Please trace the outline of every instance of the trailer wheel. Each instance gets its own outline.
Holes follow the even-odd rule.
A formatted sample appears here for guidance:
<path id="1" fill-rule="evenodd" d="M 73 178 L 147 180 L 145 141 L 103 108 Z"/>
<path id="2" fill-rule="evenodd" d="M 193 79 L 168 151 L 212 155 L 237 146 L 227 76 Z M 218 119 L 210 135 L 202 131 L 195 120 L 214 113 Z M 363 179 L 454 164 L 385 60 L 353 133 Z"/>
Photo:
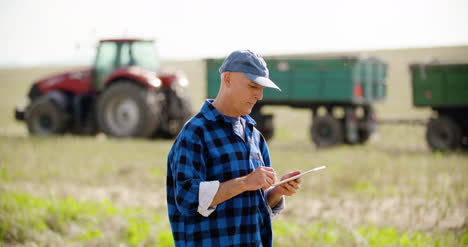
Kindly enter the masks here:
<path id="1" fill-rule="evenodd" d="M 358 131 L 358 143 L 364 144 L 363 143 L 367 142 L 367 141 L 371 135 L 371 130 L 367 128 L 359 128 Z"/>
<path id="2" fill-rule="evenodd" d="M 462 136 L 461 144 L 461 148 L 465 149 L 463 150 L 468 150 L 468 136 L 464 136 L 463 138 Z"/>
<path id="3" fill-rule="evenodd" d="M 67 124 L 68 116 L 53 100 L 49 98 L 44 95 L 34 100 L 26 111 L 26 118 L 25 118 L 29 132 L 34 135 L 42 135 L 63 134 L 67 128 Z"/>
<path id="4" fill-rule="evenodd" d="M 269 114 L 271 115 L 261 115 L 259 116 L 260 120 L 258 126 L 259 131 L 260 131 L 266 140 L 270 140 L 274 135 L 274 130 L 273 115 Z"/>
<path id="5" fill-rule="evenodd" d="M 260 132 L 266 140 L 270 140 L 274 135 L 274 129 L 273 114 L 262 114 L 261 111 L 262 105 L 258 104 L 256 104 L 253 108 L 251 113 L 250 116 L 257 122 L 256 127 Z"/>
<path id="6" fill-rule="evenodd" d="M 154 132 L 157 127 L 158 117 L 160 110 L 156 94 L 152 91 L 128 81 L 119 81 L 107 88 L 98 99 L 97 110 L 97 115 L 98 125 L 101 131 L 110 136 L 121 137 L 150 137 Z"/>
<path id="7" fill-rule="evenodd" d="M 428 122 L 426 132 L 426 139 L 429 145 L 433 151 L 439 150 L 440 151 L 445 151 L 455 149 L 460 145 L 462 136 L 462 132 L 460 126 L 454 121 L 450 118 L 445 116 L 440 116 L 442 117 L 432 119 Z"/>
<path id="8" fill-rule="evenodd" d="M 343 142 L 344 137 L 344 133 L 343 126 L 339 120 L 330 115 L 326 115 L 324 116 L 317 116 L 314 120 L 311 129 L 311 133 L 312 141 L 319 147 L 328 147 L 336 145 Z"/>

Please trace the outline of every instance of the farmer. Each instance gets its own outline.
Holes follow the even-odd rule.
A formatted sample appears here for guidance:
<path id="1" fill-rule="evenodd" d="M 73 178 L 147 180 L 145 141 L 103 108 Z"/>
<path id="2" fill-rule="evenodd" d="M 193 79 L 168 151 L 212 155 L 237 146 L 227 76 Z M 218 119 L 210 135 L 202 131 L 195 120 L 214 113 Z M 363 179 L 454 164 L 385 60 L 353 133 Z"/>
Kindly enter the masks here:
<path id="1" fill-rule="evenodd" d="M 261 57 L 249 50 L 240 50 L 232 53 L 226 58 L 219 70 L 221 74 L 221 85 L 217 96 L 214 100 L 208 99 L 197 114 L 185 124 L 168 155 L 167 170 L 167 195 L 168 213 L 174 240 L 176 246 L 272 246 L 272 235 L 271 218 L 279 213 L 284 207 L 284 195 L 292 195 L 300 188 L 301 178 L 270 188 L 277 180 L 275 171 L 271 166 L 268 147 L 264 138 L 255 127 L 255 121 L 248 115 L 257 101 L 262 99 L 264 87 L 281 90 L 270 78 L 266 63 Z M 300 174 L 299 170 L 284 175 L 281 180 Z"/>

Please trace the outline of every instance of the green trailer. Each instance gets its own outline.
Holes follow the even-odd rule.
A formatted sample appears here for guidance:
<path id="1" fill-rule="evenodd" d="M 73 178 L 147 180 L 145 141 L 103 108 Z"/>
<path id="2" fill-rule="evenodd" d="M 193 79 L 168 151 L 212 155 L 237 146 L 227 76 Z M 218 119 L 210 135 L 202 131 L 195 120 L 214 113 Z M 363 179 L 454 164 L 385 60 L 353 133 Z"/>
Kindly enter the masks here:
<path id="1" fill-rule="evenodd" d="M 263 114 L 261 110 L 264 105 L 283 105 L 300 108 L 306 108 L 312 111 L 313 120 L 310 131 L 313 142 L 320 147 L 332 146 L 343 142 L 351 144 L 358 143 L 364 143 L 376 129 L 376 122 L 372 104 L 377 101 L 385 100 L 386 92 L 386 64 L 375 57 L 363 57 L 353 56 L 349 57 L 317 58 L 313 59 L 297 58 L 265 58 L 266 62 L 270 71 L 270 78 L 283 90 L 280 92 L 269 89 L 264 90 L 263 99 L 256 104 L 251 115 L 257 121 L 257 127 L 267 139 L 272 138 L 274 134 L 273 115 Z M 207 98 L 214 98 L 218 92 L 220 83 L 220 76 L 218 70 L 224 59 L 207 59 Z"/>
<path id="2" fill-rule="evenodd" d="M 439 62 L 419 63 L 411 64 L 410 68 L 413 93 L 413 104 L 417 107 L 432 107 L 433 113 L 427 124 L 426 133 L 426 141 L 433 150 L 446 150 L 455 149 L 461 146 L 468 147 L 468 61 L 466 62 Z"/>

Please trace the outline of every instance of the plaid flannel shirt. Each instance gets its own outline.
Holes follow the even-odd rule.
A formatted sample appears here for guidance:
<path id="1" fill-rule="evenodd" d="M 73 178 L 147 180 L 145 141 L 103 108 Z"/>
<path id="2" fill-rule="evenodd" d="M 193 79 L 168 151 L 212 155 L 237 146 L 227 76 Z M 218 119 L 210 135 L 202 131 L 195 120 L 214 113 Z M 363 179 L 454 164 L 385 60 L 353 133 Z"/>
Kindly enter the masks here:
<path id="1" fill-rule="evenodd" d="M 199 113 L 186 123 L 168 155 L 167 170 L 167 199 L 168 213 L 174 240 L 176 246 L 272 246 L 272 238 L 271 221 L 269 210 L 264 191 L 260 189 L 255 191 L 246 191 L 218 205 L 215 211 L 207 217 L 200 215 L 197 211 L 199 203 L 199 188 L 200 182 L 217 180 L 221 182 L 247 175 L 259 166 L 270 166 L 269 152 L 266 142 L 258 130 L 254 127 L 255 121 L 248 116 L 242 116 L 246 120 L 245 137 L 246 142 L 234 133 L 231 122 L 222 115 L 211 104 L 213 100 L 207 100 Z"/>

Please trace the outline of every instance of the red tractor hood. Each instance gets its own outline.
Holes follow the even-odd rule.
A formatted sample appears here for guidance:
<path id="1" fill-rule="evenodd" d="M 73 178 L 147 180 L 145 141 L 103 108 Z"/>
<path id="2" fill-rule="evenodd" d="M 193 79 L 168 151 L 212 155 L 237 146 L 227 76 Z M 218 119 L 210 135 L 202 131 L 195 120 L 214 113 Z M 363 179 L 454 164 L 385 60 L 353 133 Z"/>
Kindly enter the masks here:
<path id="1" fill-rule="evenodd" d="M 91 86 L 91 68 L 76 70 L 53 75 L 40 79 L 34 83 L 41 93 L 42 94 L 49 91 L 53 90 L 57 90 L 66 91 L 71 93 L 80 94 L 90 93 L 92 91 Z"/>

